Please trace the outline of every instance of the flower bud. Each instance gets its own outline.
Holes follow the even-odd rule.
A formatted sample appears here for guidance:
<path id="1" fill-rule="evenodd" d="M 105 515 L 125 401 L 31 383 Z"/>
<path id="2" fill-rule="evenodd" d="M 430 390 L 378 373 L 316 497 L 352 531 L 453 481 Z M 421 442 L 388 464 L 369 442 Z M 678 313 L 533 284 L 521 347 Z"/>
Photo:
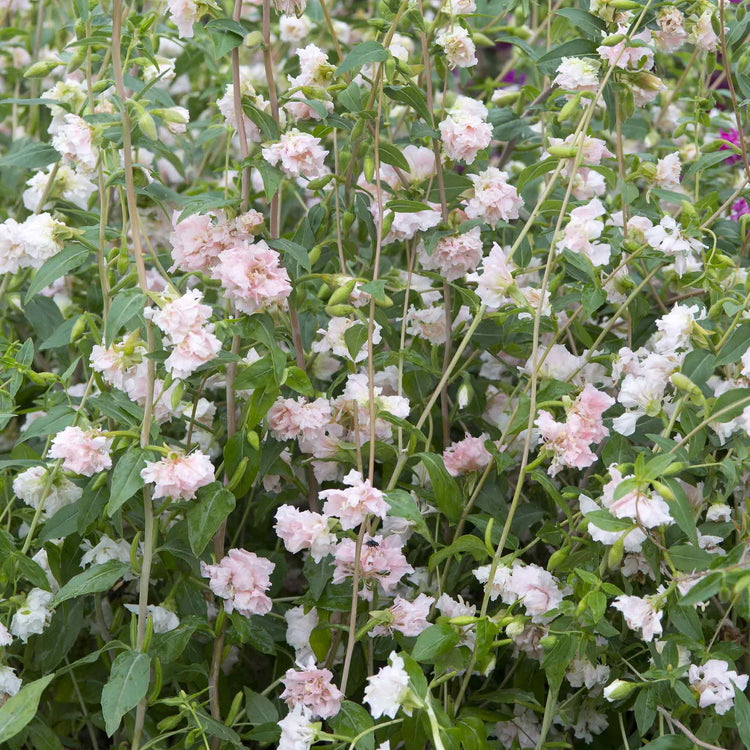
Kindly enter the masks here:
<path id="1" fill-rule="evenodd" d="M 675 496 L 671 489 L 663 483 L 655 480 L 651 480 L 651 484 L 658 493 L 660 495 L 667 500 L 674 503 Z"/>
<path id="2" fill-rule="evenodd" d="M 71 331 L 69 342 L 73 343 L 78 340 L 85 331 L 87 326 L 87 322 L 85 316 L 81 315 L 78 319 L 74 325 Z"/>
<path id="3" fill-rule="evenodd" d="M 637 686 L 637 684 L 617 679 L 604 688 L 604 696 L 609 702 L 613 702 L 619 700 L 628 696 Z"/>
<path id="4" fill-rule="evenodd" d="M 577 94 L 571 98 L 561 109 L 557 116 L 557 121 L 561 123 L 565 120 L 573 116 L 577 111 L 580 105 L 581 99 L 581 94 Z"/>
<path id="5" fill-rule="evenodd" d="M 144 108 L 137 106 L 136 109 L 137 115 L 136 119 L 139 127 L 145 136 L 153 140 L 157 140 L 157 132 L 155 122 L 153 118 Z"/>
<path id="6" fill-rule="evenodd" d="M 41 78 L 45 77 L 61 64 L 61 62 L 56 60 L 43 60 L 35 63 L 28 67 L 24 74 L 24 78 Z"/>
<path id="7" fill-rule="evenodd" d="M 514 638 L 522 635 L 525 629 L 525 625 L 524 621 L 522 617 L 516 617 L 505 627 L 505 631 L 506 635 L 510 638 Z"/>
<path id="8" fill-rule="evenodd" d="M 310 190 L 317 190 L 322 188 L 330 182 L 334 178 L 334 174 L 329 174 L 324 176 L 308 182 L 306 187 Z"/>
<path id="9" fill-rule="evenodd" d="M 249 48 L 260 46 L 263 40 L 262 33 L 258 30 L 254 30 L 248 34 L 245 38 L 245 45 Z"/>
<path id="10" fill-rule="evenodd" d="M 372 182 L 374 175 L 374 160 L 372 156 L 368 154 L 364 159 L 364 165 L 363 169 L 365 178 L 368 183 Z"/>
<path id="11" fill-rule="evenodd" d="M 331 295 L 328 301 L 329 306 L 337 305 L 345 303 L 349 300 L 350 295 L 356 284 L 356 279 L 350 278 L 342 283 Z"/>
<path id="12" fill-rule="evenodd" d="M 688 395 L 697 397 L 702 395 L 700 388 L 682 373 L 676 372 L 671 375 L 670 379 L 673 385 L 678 389 L 688 394 Z"/>
<path id="13" fill-rule="evenodd" d="M 611 570 L 618 569 L 622 560 L 624 552 L 624 534 L 613 544 L 608 553 L 607 560 L 607 567 Z"/>
<path id="14" fill-rule="evenodd" d="M 547 570 L 552 571 L 559 567 L 567 558 L 571 549 L 571 544 L 566 544 L 560 549 L 554 552 L 550 557 L 547 564 Z"/>
<path id="15" fill-rule="evenodd" d="M 549 146 L 547 150 L 550 155 L 560 158 L 574 158 L 577 154 L 577 148 L 573 146 L 553 145 L 555 146 Z"/>
<path id="16" fill-rule="evenodd" d="M 344 317 L 353 313 L 354 313 L 354 307 L 348 304 L 338 304 L 336 305 L 332 305 L 325 308 L 327 314 L 331 315 L 333 317 Z"/>
<path id="17" fill-rule="evenodd" d="M 555 646 L 558 640 L 558 636 L 550 634 L 540 639 L 539 643 L 543 649 L 550 649 Z"/>
<path id="18" fill-rule="evenodd" d="M 625 34 L 615 34 L 607 37 L 603 40 L 601 44 L 608 47 L 614 46 L 622 42 L 625 38 Z"/>
<path id="19" fill-rule="evenodd" d="M 259 435 L 253 430 L 249 430 L 247 433 L 247 439 L 248 443 L 254 450 L 258 451 L 260 446 Z"/>
<path id="20" fill-rule="evenodd" d="M 319 261 L 322 250 L 322 244 L 317 244 L 309 251 L 308 256 L 309 261 L 311 266 L 313 266 Z"/>

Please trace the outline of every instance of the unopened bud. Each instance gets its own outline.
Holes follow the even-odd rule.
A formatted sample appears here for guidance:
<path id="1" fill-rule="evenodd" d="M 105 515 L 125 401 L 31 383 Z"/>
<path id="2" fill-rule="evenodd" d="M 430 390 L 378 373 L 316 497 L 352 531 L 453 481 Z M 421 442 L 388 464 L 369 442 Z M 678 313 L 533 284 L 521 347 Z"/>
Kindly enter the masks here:
<path id="1" fill-rule="evenodd" d="M 46 60 L 37 62 L 28 67 L 24 74 L 24 78 L 41 78 L 45 77 L 61 64 L 61 62 L 56 60 Z"/>
<path id="2" fill-rule="evenodd" d="M 548 153 L 552 156 L 560 158 L 574 158 L 577 154 L 577 148 L 573 146 L 552 145 L 548 147 Z"/>
<path id="3" fill-rule="evenodd" d="M 604 696 L 609 702 L 613 702 L 619 700 L 628 696 L 637 686 L 636 684 L 617 679 L 604 688 Z"/>
<path id="4" fill-rule="evenodd" d="M 310 190 L 318 190 L 324 187 L 334 178 L 334 174 L 329 174 L 324 176 L 308 182 L 306 187 Z"/>
<path id="5" fill-rule="evenodd" d="M 245 38 L 245 43 L 247 47 L 251 48 L 259 46 L 263 42 L 262 34 L 258 29 L 249 33 Z"/>
<path id="6" fill-rule="evenodd" d="M 339 304 L 335 305 L 330 305 L 325 308 L 327 314 L 331 315 L 333 317 L 344 317 L 354 313 L 354 306 L 347 304 Z"/>
<path id="7" fill-rule="evenodd" d="M 615 34 L 607 37 L 602 41 L 602 45 L 609 47 L 617 45 L 625 39 L 625 34 Z"/>
<path id="8" fill-rule="evenodd" d="M 670 379 L 673 385 L 678 389 L 683 391 L 691 396 L 695 396 L 702 395 L 700 388 L 682 373 L 676 372 L 671 375 Z"/>

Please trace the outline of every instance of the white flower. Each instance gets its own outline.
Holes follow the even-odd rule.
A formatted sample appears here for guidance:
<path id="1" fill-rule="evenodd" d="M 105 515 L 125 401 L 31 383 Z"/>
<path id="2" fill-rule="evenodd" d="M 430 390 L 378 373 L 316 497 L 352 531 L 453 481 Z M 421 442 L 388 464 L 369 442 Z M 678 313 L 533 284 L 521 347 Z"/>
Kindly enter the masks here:
<path id="1" fill-rule="evenodd" d="M 678 186 L 680 182 L 681 166 L 679 152 L 674 152 L 658 160 L 654 181 L 657 186 L 669 188 Z"/>
<path id="2" fill-rule="evenodd" d="M 683 235 L 675 220 L 672 216 L 664 216 L 659 224 L 644 232 L 646 240 L 650 246 L 668 255 L 674 256 L 675 271 L 679 277 L 688 272 L 699 271 L 702 267 L 702 260 L 697 256 L 706 246 L 695 238 L 688 238 Z"/>
<path id="3" fill-rule="evenodd" d="M 557 75 L 552 83 L 563 89 L 574 91 L 595 91 L 598 84 L 598 63 L 585 58 L 563 57 L 557 69 Z"/>
<path id="4" fill-rule="evenodd" d="M 393 651 L 389 657 L 389 665 L 380 668 L 376 675 L 368 677 L 368 683 L 364 691 L 364 701 L 370 704 L 370 712 L 373 718 L 377 719 L 384 715 L 393 719 L 407 696 L 409 688 L 409 677 L 404 667 L 404 660 Z M 410 715 L 411 711 L 405 709 L 406 714 Z"/>
<path id="5" fill-rule="evenodd" d="M 436 38 L 436 43 L 443 48 L 450 68 L 461 67 L 471 67 L 477 64 L 476 49 L 475 45 L 468 31 L 460 25 L 456 25 L 453 29 L 442 29 L 438 34 Z"/>
<path id="6" fill-rule="evenodd" d="M 660 333 L 655 336 L 654 347 L 657 352 L 669 355 L 681 350 L 691 351 L 690 335 L 695 321 L 706 316 L 698 305 L 688 306 L 679 304 L 674 305 L 671 311 L 656 321 L 656 326 Z"/>
<path id="7" fill-rule="evenodd" d="M 83 568 L 93 564 L 100 565 L 112 560 L 118 560 L 126 564 L 130 565 L 130 545 L 126 540 L 122 539 L 116 541 L 104 534 L 94 547 L 89 540 L 84 539 L 80 547 L 84 552 L 79 565 Z M 126 573 L 123 577 L 127 580 L 132 579 L 132 573 Z"/>
<path id="8" fill-rule="evenodd" d="M 606 700 L 610 702 L 613 702 L 625 697 L 631 693 L 635 686 L 634 684 L 618 679 L 616 679 L 609 685 L 605 687 L 603 692 Z"/>
<path id="9" fill-rule="evenodd" d="M 16 496 L 32 508 L 37 509 L 43 501 L 43 518 L 46 519 L 51 517 L 64 506 L 74 503 L 82 496 L 82 490 L 58 471 L 55 477 L 51 481 L 47 469 L 42 466 L 36 466 L 28 469 L 17 476 L 13 483 L 13 490 Z M 45 488 L 47 493 L 45 498 Z"/>
<path id="10" fill-rule="evenodd" d="M 178 616 L 172 611 L 161 606 L 153 605 L 147 605 L 147 612 L 151 615 L 153 624 L 153 632 L 157 634 L 165 633 L 176 629 L 180 623 Z M 140 607 L 136 604 L 125 604 L 124 607 L 129 611 L 137 614 Z"/>
<path id="11" fill-rule="evenodd" d="M 52 593 L 35 587 L 28 594 L 25 602 L 15 613 L 12 619 L 10 629 L 11 633 L 20 639 L 22 643 L 26 643 L 30 635 L 41 634 L 51 617 L 50 605 L 54 597 Z"/>
<path id="12" fill-rule="evenodd" d="M 651 599 L 647 597 L 621 595 L 615 599 L 612 606 L 622 612 L 628 626 L 631 630 L 641 630 L 643 640 L 647 642 L 651 641 L 655 635 L 662 635 L 661 619 L 663 614 L 662 610 L 656 610 Z"/>
<path id="13" fill-rule="evenodd" d="M 314 606 L 306 614 L 303 605 L 288 609 L 284 616 L 287 623 L 286 638 L 287 643 L 295 649 L 295 661 L 300 662 L 307 662 L 310 658 L 315 656 L 310 643 L 310 637 L 319 620 L 317 611 Z"/>
<path id="14" fill-rule="evenodd" d="M 478 568 L 473 571 L 475 578 L 487 588 L 489 582 L 490 600 L 494 601 L 500 596 L 505 603 L 511 603 L 517 599 L 516 594 L 510 589 L 510 582 L 513 569 L 507 566 L 502 565 L 498 565 L 495 570 L 491 584 L 489 580 L 492 565 L 486 565 Z"/>
<path id="15" fill-rule="evenodd" d="M 14 669 L 6 666 L 0 666 L 0 705 L 4 704 L 7 700 L 17 694 L 20 689 L 23 681 L 15 675 Z"/>
<path id="16" fill-rule="evenodd" d="M 721 503 L 717 503 L 710 505 L 706 512 L 706 521 L 723 522 L 729 521 L 731 517 L 731 508 L 727 504 Z"/>
<path id="17" fill-rule="evenodd" d="M 570 663 L 566 676 L 571 686 L 577 688 L 584 685 L 590 690 L 598 684 L 603 684 L 609 679 L 610 669 L 607 665 L 598 665 L 594 666 L 588 659 L 576 657 Z"/>
<path id="18" fill-rule="evenodd" d="M 310 711 L 299 703 L 289 714 L 277 723 L 282 732 L 277 746 L 278 750 L 308 750 L 316 739 L 317 732 L 320 725 L 312 723 Z"/>
<path id="19" fill-rule="evenodd" d="M 742 692 L 746 689 L 748 682 L 748 675 L 740 675 L 735 671 L 729 669 L 729 664 L 722 660 L 711 659 L 701 666 L 691 665 L 689 671 L 689 683 L 700 693 L 699 704 L 702 709 L 713 704 L 717 714 L 723 715 L 734 706 L 734 685 Z"/>

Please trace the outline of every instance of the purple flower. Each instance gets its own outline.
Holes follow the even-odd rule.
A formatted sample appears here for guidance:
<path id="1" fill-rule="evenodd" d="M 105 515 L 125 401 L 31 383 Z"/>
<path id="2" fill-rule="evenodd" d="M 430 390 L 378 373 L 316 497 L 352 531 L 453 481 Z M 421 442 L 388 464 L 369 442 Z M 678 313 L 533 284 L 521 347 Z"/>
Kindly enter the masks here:
<path id="1" fill-rule="evenodd" d="M 750 205 L 746 199 L 740 198 L 732 205 L 730 215 L 731 220 L 735 221 L 739 221 L 743 215 L 750 214 Z"/>

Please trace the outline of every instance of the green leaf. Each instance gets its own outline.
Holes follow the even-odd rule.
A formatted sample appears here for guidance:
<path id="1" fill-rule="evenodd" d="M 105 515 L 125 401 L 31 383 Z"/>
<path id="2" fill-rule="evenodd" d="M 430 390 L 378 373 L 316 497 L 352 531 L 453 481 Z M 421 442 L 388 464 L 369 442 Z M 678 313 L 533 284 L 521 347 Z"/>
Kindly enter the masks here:
<path id="1" fill-rule="evenodd" d="M 412 84 L 400 87 L 394 86 L 384 86 L 384 92 L 390 99 L 406 105 L 410 107 L 428 124 L 432 124 L 431 112 L 428 108 L 425 94 L 419 88 Z"/>
<path id="2" fill-rule="evenodd" d="M 253 163 L 260 173 L 263 183 L 266 200 L 270 202 L 278 190 L 284 178 L 284 173 L 269 164 L 263 159 L 259 159 Z"/>
<path id="3" fill-rule="evenodd" d="M 261 653 L 271 655 L 275 654 L 275 647 L 273 639 L 270 633 L 261 623 L 260 617 L 245 617 L 235 610 L 230 617 L 233 626 L 234 632 L 241 642 L 248 644 Z"/>
<path id="4" fill-rule="evenodd" d="M 711 376 L 716 366 L 724 364 L 707 350 L 696 349 L 686 356 L 681 369 L 681 372 L 699 387 L 705 386 L 707 379 Z M 750 337 L 747 342 L 750 344 Z"/>
<path id="5" fill-rule="evenodd" d="M 585 518 L 602 530 L 610 532 L 625 531 L 632 528 L 636 525 L 634 521 L 627 519 L 618 519 L 614 517 L 606 510 L 597 510 L 585 514 Z"/>
<path id="6" fill-rule="evenodd" d="M 448 623 L 439 623 L 430 626 L 418 636 L 412 650 L 412 657 L 419 662 L 426 663 L 434 663 L 457 645 L 459 638 L 458 632 Z"/>
<path id="7" fill-rule="evenodd" d="M 7 559 L 15 561 L 23 578 L 33 584 L 33 586 L 50 591 L 50 584 L 44 571 L 35 561 L 18 551 L 14 551 L 12 557 Z"/>
<path id="8" fill-rule="evenodd" d="M 102 564 L 93 566 L 69 580 L 57 593 L 53 602 L 53 607 L 66 600 L 87 594 L 106 591 L 129 570 L 129 566 L 118 560 L 110 560 Z"/>
<path id="9" fill-rule="evenodd" d="M 720 366 L 738 361 L 742 356 L 750 347 L 750 323 L 742 323 L 732 332 L 722 348 L 715 362 L 715 366 Z"/>
<path id="10" fill-rule="evenodd" d="M 702 602 L 714 596 L 721 588 L 723 576 L 721 572 L 711 572 L 701 579 L 694 585 L 690 589 L 679 601 L 679 606 L 691 606 Z"/>
<path id="11" fill-rule="evenodd" d="M 651 727 L 656 717 L 656 707 L 655 698 L 652 689 L 649 688 L 641 690 L 634 704 L 634 711 L 639 733 L 643 736 Z"/>
<path id="12" fill-rule="evenodd" d="M 409 492 L 402 490 L 393 490 L 385 493 L 385 499 L 389 506 L 388 515 L 405 519 L 413 523 L 416 531 L 427 540 L 431 540 L 431 536 L 425 519 L 414 498 Z"/>
<path id="13" fill-rule="evenodd" d="M 5 743 L 23 729 L 33 719 L 37 712 L 40 699 L 44 690 L 55 677 L 53 673 L 25 685 L 0 708 L 0 743 Z"/>
<path id="14" fill-rule="evenodd" d="M 561 8 L 554 11 L 555 14 L 563 16 L 569 20 L 575 29 L 579 29 L 590 38 L 598 41 L 601 39 L 602 33 L 606 28 L 606 23 L 601 19 L 585 11 L 578 8 Z"/>
<path id="15" fill-rule="evenodd" d="M 340 92 L 337 97 L 338 101 L 350 112 L 360 112 L 364 107 L 361 96 L 361 91 L 359 86 L 355 82 L 351 82 L 344 91 Z"/>
<path id="16" fill-rule="evenodd" d="M 666 478 L 662 481 L 671 489 L 676 499 L 667 501 L 670 509 L 670 513 L 679 527 L 686 535 L 691 543 L 698 548 L 698 533 L 692 507 L 685 491 L 680 483 L 673 478 Z"/>
<path id="17" fill-rule="evenodd" d="M 311 270 L 311 265 L 308 253 L 301 245 L 290 240 L 281 238 L 282 239 L 268 240 L 268 245 L 282 253 L 285 261 L 285 266 L 289 258 L 293 259 L 296 263 L 309 273 Z"/>
<path id="18" fill-rule="evenodd" d="M 296 366 L 289 366 L 286 370 L 285 376 L 283 384 L 304 396 L 311 398 L 314 396 L 314 390 L 311 381 L 305 372 Z"/>
<path id="19" fill-rule="evenodd" d="M 59 405 L 50 409 L 49 413 L 35 420 L 26 431 L 22 433 L 17 442 L 20 443 L 38 437 L 45 437 L 49 435 L 53 435 L 73 424 L 76 416 L 75 410 L 66 405 Z"/>
<path id="20" fill-rule="evenodd" d="M 410 167 L 408 162 L 401 151 L 396 147 L 388 143 L 383 142 L 378 146 L 380 161 L 403 170 L 409 175 Z"/>
<path id="21" fill-rule="evenodd" d="M 191 548 L 196 555 L 200 555 L 221 524 L 228 516 L 235 507 L 235 496 L 218 482 L 214 482 L 198 490 L 197 498 L 190 507 L 187 513 L 188 535 Z"/>
<path id="22" fill-rule="evenodd" d="M 353 739 L 366 730 L 374 726 L 374 722 L 368 711 L 361 706 L 351 701 L 344 701 L 337 715 L 328 721 L 336 734 Z M 358 740 L 355 746 L 358 750 L 374 750 L 375 744 L 375 734 L 371 732 Z"/>
<path id="23" fill-rule="evenodd" d="M 432 207 L 425 203 L 416 201 L 401 199 L 400 199 L 387 202 L 385 207 L 396 213 L 414 213 L 424 211 L 432 210 Z"/>
<path id="24" fill-rule="evenodd" d="M 687 180 L 695 174 L 725 161 L 732 154 L 725 151 L 716 151 L 716 152 L 705 154 L 691 164 L 685 171 L 682 180 Z"/>
<path id="25" fill-rule="evenodd" d="M 83 316 L 77 315 L 66 320 L 56 328 L 52 335 L 46 338 L 38 347 L 38 351 L 43 351 L 56 348 L 63 346 L 67 346 L 70 342 L 72 332 L 74 327 Z"/>
<path id="26" fill-rule="evenodd" d="M 458 174 L 451 172 L 445 172 L 443 182 L 446 201 L 449 204 L 458 199 L 466 190 L 471 188 L 473 184 L 469 178 L 464 175 Z M 441 199 L 439 188 L 436 180 L 426 199 L 434 203 L 439 203 Z"/>
<path id="27" fill-rule="evenodd" d="M 153 453 L 137 447 L 128 449 L 119 459 L 115 465 L 112 475 L 109 500 L 107 504 L 107 514 L 110 518 L 120 509 L 122 505 L 134 495 L 145 483 L 141 476 L 141 472 L 145 465 L 147 460 L 154 457 Z"/>
<path id="28" fill-rule="evenodd" d="M 549 158 L 525 168 L 518 177 L 516 187 L 519 192 L 524 188 L 526 184 L 540 177 L 549 172 L 554 170 L 560 160 L 553 158 Z"/>
<path id="29" fill-rule="evenodd" d="M 453 555 L 457 555 L 463 552 L 471 554 L 475 561 L 479 562 L 488 557 L 488 552 L 484 542 L 474 535 L 468 534 L 460 537 L 453 543 L 437 551 L 430 556 L 428 565 L 430 570 L 434 570 L 442 561 Z"/>
<path id="30" fill-rule="evenodd" d="M 215 58 L 218 59 L 224 56 L 233 49 L 241 45 L 244 41 L 246 34 L 244 27 L 240 23 L 228 18 L 220 18 L 209 21 L 205 27 L 209 34 L 213 45 Z"/>
<path id="31" fill-rule="evenodd" d="M 584 39 L 577 39 L 565 42 L 555 47 L 545 54 L 538 58 L 537 65 L 543 72 L 549 75 L 554 74 L 555 70 L 563 57 L 593 56 L 596 51 L 597 43 Z"/>
<path id="32" fill-rule="evenodd" d="M 279 129 L 272 117 L 267 113 L 257 107 L 248 100 L 243 98 L 242 107 L 244 112 L 258 128 L 262 138 L 265 141 L 277 141 L 279 138 Z"/>
<path id="33" fill-rule="evenodd" d="M 363 346 L 367 340 L 368 333 L 367 328 L 364 324 L 356 323 L 344 331 L 344 339 L 349 353 L 352 360 L 356 360 L 361 351 Z"/>
<path id="34" fill-rule="evenodd" d="M 119 726 L 123 716 L 129 711 L 134 708 L 145 695 L 149 685 L 150 673 L 150 657 L 145 653 L 134 651 L 127 651 L 118 655 L 113 662 L 108 682 L 104 685 L 101 696 L 102 713 L 105 720 L 107 735 L 111 737 Z"/>
<path id="35" fill-rule="evenodd" d="M 642 746 L 641 750 L 690 750 L 694 747 L 692 742 L 682 735 L 664 735 L 647 744 Z"/>
<path id="36" fill-rule="evenodd" d="M 689 572 L 707 570 L 717 557 L 697 547 L 690 545 L 678 545 L 669 548 L 669 555 L 672 562 L 677 569 L 684 572 Z"/>
<path id="37" fill-rule="evenodd" d="M 343 60 L 336 70 L 336 76 L 355 71 L 359 71 L 362 66 L 374 62 L 381 62 L 387 59 L 389 55 L 388 51 L 378 42 L 371 40 L 356 45 Z"/>
<path id="38" fill-rule="evenodd" d="M 90 252 L 88 248 L 76 243 L 67 246 L 60 252 L 48 259 L 37 272 L 31 282 L 25 296 L 25 304 L 43 289 L 70 271 L 82 265 L 88 257 Z"/>
<path id="39" fill-rule="evenodd" d="M 147 302 L 146 296 L 137 288 L 132 288 L 118 293 L 114 298 L 112 302 L 107 320 L 105 344 L 109 346 L 121 328 L 126 327 L 136 315 L 143 312 Z"/>
<path id="40" fill-rule="evenodd" d="M 445 468 L 442 457 L 432 453 L 423 453 L 418 455 L 428 472 L 438 507 L 450 521 L 459 521 L 463 507 L 462 493 L 458 484 Z"/>
<path id="41" fill-rule="evenodd" d="M 734 388 L 722 394 L 716 399 L 711 412 L 715 417 L 716 421 L 721 422 L 727 422 L 737 418 L 750 403 L 750 388 Z M 725 408 L 725 412 L 719 415 Z"/>
<path id="42" fill-rule="evenodd" d="M 271 700 L 259 693 L 255 692 L 246 686 L 244 689 L 245 703 L 245 714 L 249 722 L 254 725 L 274 722 L 278 722 L 278 710 Z"/>
<path id="43" fill-rule="evenodd" d="M 735 684 L 733 684 L 735 697 L 735 719 L 739 735 L 746 748 L 750 748 L 750 702 L 744 692 Z"/>
<path id="44" fill-rule="evenodd" d="M 43 168 L 60 160 L 60 155 L 55 148 L 49 145 L 25 139 L 15 142 L 10 152 L 0 159 L 0 167 L 20 167 L 34 170 Z"/>

